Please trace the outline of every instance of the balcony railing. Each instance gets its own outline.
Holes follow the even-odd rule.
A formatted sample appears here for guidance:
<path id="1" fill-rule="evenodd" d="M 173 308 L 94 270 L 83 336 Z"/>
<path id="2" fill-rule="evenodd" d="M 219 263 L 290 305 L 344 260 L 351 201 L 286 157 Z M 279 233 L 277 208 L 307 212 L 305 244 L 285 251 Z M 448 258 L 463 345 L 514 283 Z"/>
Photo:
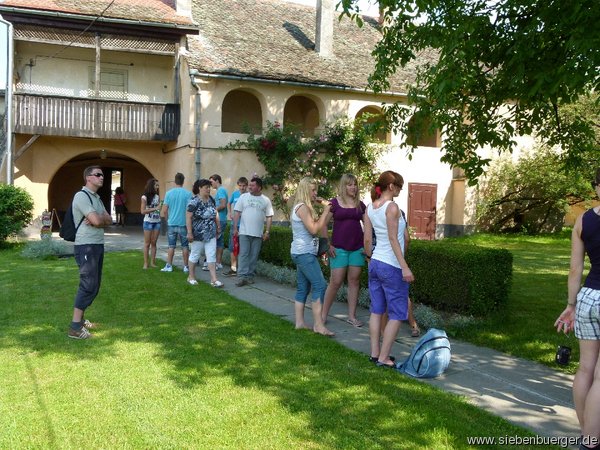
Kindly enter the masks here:
<path id="1" fill-rule="evenodd" d="M 161 104 L 126 102 L 117 101 L 20 94 L 14 94 L 13 99 L 15 133 L 78 137 L 129 140 L 158 141 L 176 141 L 180 131 L 180 109 L 178 104 Z"/>

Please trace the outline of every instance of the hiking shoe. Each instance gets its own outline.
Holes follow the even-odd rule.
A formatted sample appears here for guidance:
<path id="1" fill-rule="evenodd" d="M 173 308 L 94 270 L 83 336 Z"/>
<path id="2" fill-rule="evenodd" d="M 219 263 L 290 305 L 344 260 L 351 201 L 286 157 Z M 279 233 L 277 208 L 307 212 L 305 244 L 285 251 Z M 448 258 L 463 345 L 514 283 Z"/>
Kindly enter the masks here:
<path id="1" fill-rule="evenodd" d="M 185 273 L 189 273 L 189 269 L 188 266 L 184 266 L 183 268 L 183 272 Z"/>
<path id="2" fill-rule="evenodd" d="M 225 272 L 223 272 L 224 277 L 225 276 L 235 276 L 237 275 L 237 271 L 231 269 Z"/>
<path id="3" fill-rule="evenodd" d="M 87 339 L 91 337 L 92 336 L 88 330 L 84 327 L 80 328 L 82 329 L 76 330 L 69 328 L 68 335 L 69 338 L 78 339 Z"/>
<path id="4" fill-rule="evenodd" d="M 172 272 L 173 270 L 172 266 L 170 264 L 166 264 L 164 268 L 160 270 L 162 271 L 160 272 Z"/>

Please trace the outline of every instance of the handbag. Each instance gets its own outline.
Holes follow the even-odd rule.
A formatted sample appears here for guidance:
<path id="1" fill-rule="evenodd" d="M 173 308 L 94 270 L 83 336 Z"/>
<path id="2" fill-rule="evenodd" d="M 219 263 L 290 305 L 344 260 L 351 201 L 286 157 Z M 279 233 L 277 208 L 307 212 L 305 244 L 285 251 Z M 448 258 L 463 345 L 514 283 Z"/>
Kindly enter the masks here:
<path id="1" fill-rule="evenodd" d="M 324 237 L 319 237 L 319 240 L 317 254 L 319 257 L 324 255 L 329 249 L 329 242 L 328 238 Z"/>

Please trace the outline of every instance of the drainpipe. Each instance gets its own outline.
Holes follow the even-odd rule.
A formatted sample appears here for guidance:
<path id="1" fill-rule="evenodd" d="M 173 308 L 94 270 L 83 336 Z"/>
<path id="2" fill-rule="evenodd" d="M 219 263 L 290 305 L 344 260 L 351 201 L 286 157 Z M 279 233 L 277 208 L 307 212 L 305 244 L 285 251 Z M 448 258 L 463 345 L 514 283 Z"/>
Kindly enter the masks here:
<path id="1" fill-rule="evenodd" d="M 201 151 L 200 146 L 201 124 L 201 89 L 196 80 L 195 76 L 199 72 L 195 69 L 191 69 L 189 72 L 190 77 L 192 86 L 196 89 L 195 102 L 195 153 L 194 151 L 195 159 L 195 180 L 200 179 L 201 169 Z"/>
<path id="2" fill-rule="evenodd" d="M 13 48 L 13 24 L 5 20 L 0 15 L 0 23 L 6 25 L 7 29 L 7 51 L 6 86 L 6 105 L 5 103 L 6 111 L 6 158 L 7 184 L 12 185 L 14 184 L 13 156 L 13 113 L 12 108 L 13 94 L 13 61 L 14 57 Z"/>

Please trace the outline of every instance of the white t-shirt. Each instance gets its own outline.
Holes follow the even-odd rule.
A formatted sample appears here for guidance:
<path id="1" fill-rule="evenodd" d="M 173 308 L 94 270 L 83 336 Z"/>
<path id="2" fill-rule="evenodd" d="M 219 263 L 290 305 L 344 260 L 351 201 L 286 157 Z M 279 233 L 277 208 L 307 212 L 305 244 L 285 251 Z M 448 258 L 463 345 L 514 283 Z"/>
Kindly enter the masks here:
<path id="1" fill-rule="evenodd" d="M 272 217 L 274 213 L 270 199 L 263 194 L 256 196 L 249 193 L 244 193 L 239 198 L 235 204 L 234 211 L 238 211 L 241 213 L 239 234 L 257 237 L 263 237 L 264 225 L 266 217 Z"/>

